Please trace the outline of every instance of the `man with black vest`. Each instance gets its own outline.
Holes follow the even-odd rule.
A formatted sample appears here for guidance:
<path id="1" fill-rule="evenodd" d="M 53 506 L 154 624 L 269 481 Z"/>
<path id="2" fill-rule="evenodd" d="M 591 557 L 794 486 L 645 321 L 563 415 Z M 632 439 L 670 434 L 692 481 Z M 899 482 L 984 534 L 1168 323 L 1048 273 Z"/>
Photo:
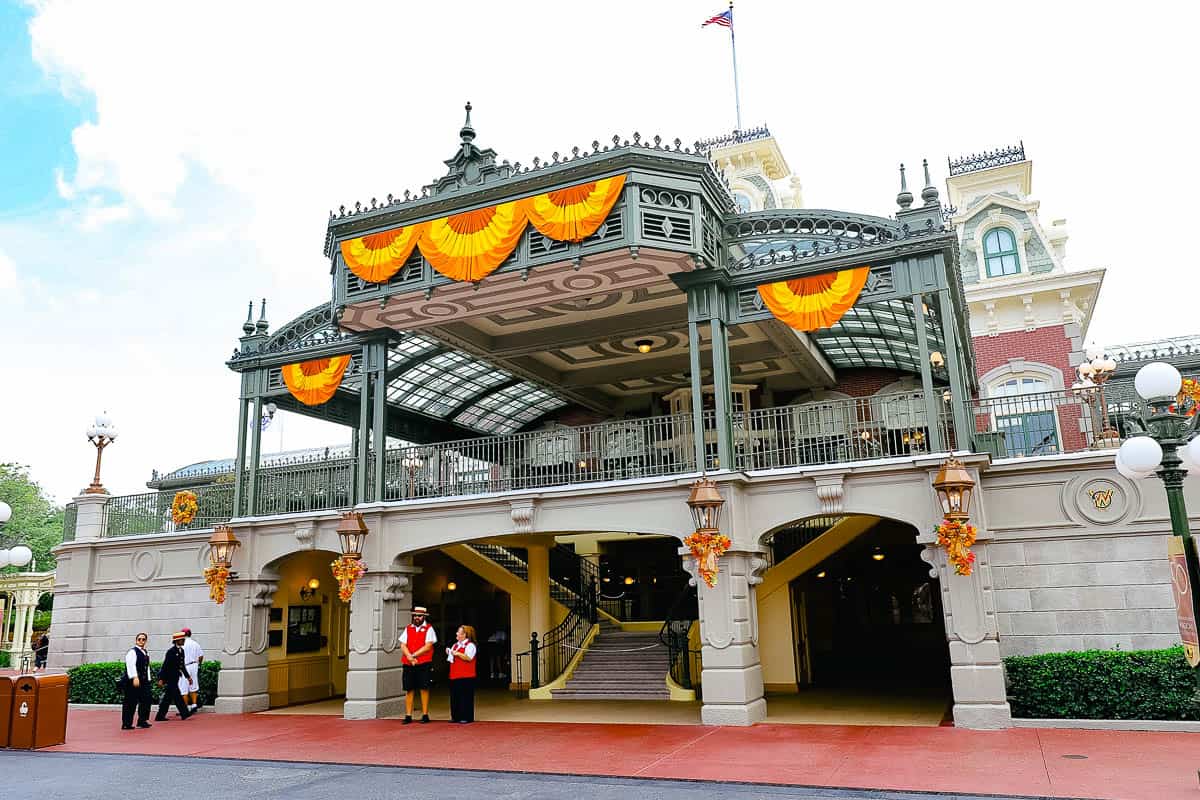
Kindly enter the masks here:
<path id="1" fill-rule="evenodd" d="M 182 632 L 176 632 L 172 638 L 172 645 L 166 652 L 158 674 L 158 682 L 162 690 L 162 694 L 155 720 L 159 722 L 166 721 L 168 708 L 173 702 L 178 711 L 180 719 L 188 719 L 190 713 L 179 689 L 180 678 L 187 675 L 185 664 L 185 655 L 182 645 L 187 636 Z"/>
<path id="2" fill-rule="evenodd" d="M 123 691 L 122 716 L 122 730 L 133 730 L 134 709 L 137 708 L 138 716 L 137 728 L 152 728 L 148 720 L 151 701 L 149 670 L 150 660 L 145 648 L 148 638 L 146 633 L 138 633 L 135 638 L 135 644 L 128 652 L 125 658 L 125 671 L 120 685 Z"/>
<path id="3" fill-rule="evenodd" d="M 403 724 L 411 724 L 415 692 L 420 691 L 422 715 L 421 723 L 429 723 L 428 708 L 430 690 L 432 686 L 432 671 L 433 647 L 437 640 L 436 631 L 428 624 L 426 607 L 414 606 L 412 610 L 412 622 L 401 633 L 400 639 L 402 654 L 402 676 L 403 688 L 406 693 L 405 701 L 406 711 Z"/>

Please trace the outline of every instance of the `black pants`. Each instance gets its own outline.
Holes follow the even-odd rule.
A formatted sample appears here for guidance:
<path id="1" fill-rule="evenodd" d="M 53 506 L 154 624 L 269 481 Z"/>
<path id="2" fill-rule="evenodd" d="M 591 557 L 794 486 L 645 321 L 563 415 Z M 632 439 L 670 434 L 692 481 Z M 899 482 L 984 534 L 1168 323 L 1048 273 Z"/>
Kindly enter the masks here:
<path id="1" fill-rule="evenodd" d="M 135 707 L 137 711 L 137 724 L 143 724 L 147 722 L 152 701 L 148 680 L 142 680 L 140 687 L 134 687 L 132 681 L 126 681 L 122 706 L 122 727 L 129 727 L 133 725 Z"/>
<path id="2" fill-rule="evenodd" d="M 156 721 L 166 721 L 168 707 L 174 702 L 181 719 L 189 716 L 187 705 L 180 692 L 177 678 L 166 682 L 163 689 L 156 716 Z"/>
<path id="3" fill-rule="evenodd" d="M 449 681 L 450 687 L 450 710 L 451 720 L 457 722 L 461 721 L 474 722 L 474 699 L 476 678 L 457 678 Z"/>

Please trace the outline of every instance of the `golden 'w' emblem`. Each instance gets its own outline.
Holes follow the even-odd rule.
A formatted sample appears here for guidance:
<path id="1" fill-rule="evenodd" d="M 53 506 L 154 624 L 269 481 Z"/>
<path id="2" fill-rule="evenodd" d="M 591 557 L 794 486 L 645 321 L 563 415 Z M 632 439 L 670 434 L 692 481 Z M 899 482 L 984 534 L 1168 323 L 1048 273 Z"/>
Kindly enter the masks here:
<path id="1" fill-rule="evenodd" d="M 1109 508 L 1114 491 L 1112 488 L 1101 490 L 1090 490 L 1089 494 L 1096 509 L 1102 510 Z"/>

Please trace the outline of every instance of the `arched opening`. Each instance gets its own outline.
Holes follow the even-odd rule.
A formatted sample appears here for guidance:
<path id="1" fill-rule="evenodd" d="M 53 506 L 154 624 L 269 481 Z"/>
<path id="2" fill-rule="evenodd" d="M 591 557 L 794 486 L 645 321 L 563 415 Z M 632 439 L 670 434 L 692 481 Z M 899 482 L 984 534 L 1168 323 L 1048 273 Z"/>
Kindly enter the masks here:
<path id="1" fill-rule="evenodd" d="M 340 601 L 337 585 L 331 574 L 330 564 L 338 554 L 328 551 L 314 550 L 290 554 L 271 566 L 279 576 L 269 612 L 267 658 L 269 706 L 273 708 L 324 701 L 345 696 L 349 653 L 349 605 Z M 330 704 L 341 714 L 340 704 Z"/>
<path id="2" fill-rule="evenodd" d="M 948 716 L 952 701 L 949 655 L 938 584 L 921 558 L 916 528 L 898 520 L 853 514 L 810 518 L 791 523 L 762 537 L 774 560 L 759 589 L 760 638 L 769 717 L 779 721 L 919 725 L 938 725 Z"/>

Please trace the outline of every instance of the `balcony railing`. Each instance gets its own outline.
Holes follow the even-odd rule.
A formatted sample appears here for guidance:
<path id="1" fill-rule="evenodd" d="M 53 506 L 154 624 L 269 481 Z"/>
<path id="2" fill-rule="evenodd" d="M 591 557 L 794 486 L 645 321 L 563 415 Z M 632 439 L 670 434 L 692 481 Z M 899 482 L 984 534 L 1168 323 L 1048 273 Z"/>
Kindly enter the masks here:
<path id="1" fill-rule="evenodd" d="M 185 525 L 176 525 L 172 519 L 171 506 L 178 490 L 169 490 L 131 495 L 110 497 L 105 507 L 104 526 L 104 537 L 115 537 L 154 533 L 163 533 L 210 528 L 215 525 L 229 520 L 233 515 L 233 485 L 225 483 L 187 489 L 197 495 L 198 511 L 193 520 Z"/>
<path id="2" fill-rule="evenodd" d="M 621 420 L 580 427 L 557 426 L 536 431 L 388 450 L 383 457 L 383 501 L 489 494 L 556 486 L 686 474 L 699 471 L 691 414 Z M 733 468 L 746 471 L 867 461 L 929 453 L 933 430 L 922 392 L 910 392 L 881 396 L 811 402 L 733 414 Z M 1130 432 L 1135 405 L 1122 388 L 1110 387 L 1103 410 L 1096 394 L 1085 396 L 1063 391 L 970 400 L 966 409 L 969 441 L 959 441 L 950 404 L 940 399 L 933 423 L 945 449 L 985 452 L 996 458 L 1049 456 L 1114 446 Z M 259 468 L 252 516 L 348 508 L 355 505 L 355 462 L 351 457 L 325 457 Z M 175 531 L 169 510 L 176 490 L 110 498 L 106 511 L 106 537 Z M 233 517 L 233 483 L 195 487 L 201 510 L 188 529 L 206 528 Z M 716 415 L 703 412 L 704 459 L 709 469 L 716 469 Z M 366 475 L 366 486 L 375 486 L 374 474 Z M 370 487 L 365 501 L 376 500 Z"/>

